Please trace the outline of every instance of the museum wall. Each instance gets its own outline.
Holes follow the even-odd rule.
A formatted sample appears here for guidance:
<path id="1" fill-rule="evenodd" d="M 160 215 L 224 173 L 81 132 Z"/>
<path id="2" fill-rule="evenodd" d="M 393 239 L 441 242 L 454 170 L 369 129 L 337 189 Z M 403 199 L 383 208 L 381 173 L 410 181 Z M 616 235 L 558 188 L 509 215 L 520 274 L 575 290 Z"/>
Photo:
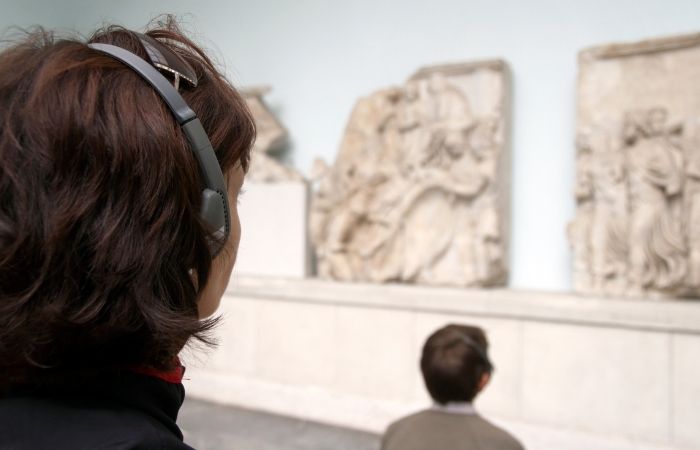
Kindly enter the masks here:
<path id="1" fill-rule="evenodd" d="M 7 39 L 11 35 L 3 33 L 8 31 L 8 27 L 17 27 L 24 28 L 39 24 L 47 28 L 60 28 L 72 26 L 75 22 L 75 9 L 70 2 L 50 2 L 39 0 L 28 0 L 24 1 L 10 0 L 0 0 L 0 32 L 3 32 L 2 37 Z"/>
<path id="2" fill-rule="evenodd" d="M 350 2 L 296 1 L 168 1 L 154 0 L 109 2 L 74 0 L 62 2 L 62 8 L 15 7 L 17 21 L 4 13 L 0 22 L 37 22 L 75 27 L 85 32 L 107 19 L 140 28 L 152 15 L 167 11 L 183 15 L 188 28 L 202 36 L 209 47 L 215 48 L 234 82 L 248 86 L 266 84 L 273 88 L 265 98 L 290 132 L 286 158 L 307 175 L 316 156 L 333 163 L 353 105 L 359 96 L 367 95 L 380 88 L 403 83 L 418 67 L 438 63 L 503 57 L 512 70 L 512 178 L 510 244 L 510 287 L 522 289 L 567 291 L 571 289 L 571 253 L 566 237 L 566 225 L 574 216 L 574 158 L 576 58 L 578 50 L 598 44 L 697 31 L 700 11 L 693 0 L 657 1 L 503 1 L 381 1 L 358 0 Z"/>

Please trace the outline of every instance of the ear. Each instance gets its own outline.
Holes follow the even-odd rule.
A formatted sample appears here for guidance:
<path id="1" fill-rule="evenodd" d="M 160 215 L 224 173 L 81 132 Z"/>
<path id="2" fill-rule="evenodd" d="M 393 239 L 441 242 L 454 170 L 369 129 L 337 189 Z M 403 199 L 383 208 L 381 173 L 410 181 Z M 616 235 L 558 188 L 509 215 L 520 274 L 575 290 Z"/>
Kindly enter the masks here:
<path id="1" fill-rule="evenodd" d="M 477 392 L 481 392 L 486 386 L 489 382 L 491 378 L 491 374 L 488 372 L 484 372 L 481 376 L 477 385 Z"/>

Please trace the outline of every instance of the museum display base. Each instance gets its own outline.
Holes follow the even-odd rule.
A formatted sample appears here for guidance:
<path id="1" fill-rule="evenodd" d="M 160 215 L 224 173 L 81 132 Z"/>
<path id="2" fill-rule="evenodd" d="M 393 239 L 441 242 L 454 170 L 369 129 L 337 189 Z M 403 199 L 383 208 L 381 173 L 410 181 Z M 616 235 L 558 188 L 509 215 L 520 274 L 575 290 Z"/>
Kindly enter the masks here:
<path id="1" fill-rule="evenodd" d="M 236 262 L 236 272 L 242 275 L 257 276 L 272 276 L 290 278 L 303 278 L 309 274 L 310 262 L 310 250 L 307 237 L 308 184 L 301 182 L 287 182 L 259 183 L 246 181 L 243 187 L 243 193 L 239 200 L 238 210 L 241 222 L 242 234 Z"/>
<path id="2" fill-rule="evenodd" d="M 234 276 L 221 308 L 223 322 L 218 331 L 221 346 L 208 354 L 187 352 L 182 357 L 188 367 L 186 388 L 193 397 L 381 433 L 388 423 L 405 414 L 429 405 L 419 372 L 418 359 L 422 343 L 431 332 L 447 323 L 477 324 L 488 332 L 495 369 L 493 380 L 476 402 L 477 410 L 519 435 L 528 448 L 615 448 L 697 448 L 700 444 L 700 412 L 695 401 L 700 395 L 700 302 L 678 301 L 625 300 L 506 290 L 474 290 L 393 285 L 335 283 L 313 279 L 291 280 Z"/>

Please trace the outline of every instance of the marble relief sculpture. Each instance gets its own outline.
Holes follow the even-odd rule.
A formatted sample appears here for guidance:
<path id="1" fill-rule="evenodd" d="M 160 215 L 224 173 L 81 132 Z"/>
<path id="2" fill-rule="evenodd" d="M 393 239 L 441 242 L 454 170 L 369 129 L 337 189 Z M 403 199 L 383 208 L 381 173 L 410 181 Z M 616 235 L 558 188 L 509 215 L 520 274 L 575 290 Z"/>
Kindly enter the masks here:
<path id="1" fill-rule="evenodd" d="M 339 280 L 383 282 L 406 282 L 438 285 L 479 286 L 503 285 L 507 278 L 507 177 L 508 81 L 507 68 L 501 60 L 484 62 L 430 67 L 420 70 L 402 86 L 381 90 L 358 101 L 350 117 L 336 162 L 331 168 L 318 160 L 314 170 L 317 186 L 312 198 L 310 232 L 316 251 L 319 277 Z"/>
<path id="2" fill-rule="evenodd" d="M 259 182 L 304 181 L 303 177 L 295 170 L 282 164 L 272 157 L 271 153 L 278 151 L 284 146 L 287 138 L 287 131 L 263 100 L 264 95 L 268 93 L 270 89 L 266 87 L 247 88 L 242 93 L 256 123 L 257 135 L 252 153 L 249 171 L 246 177 L 248 181 Z"/>
<path id="3" fill-rule="evenodd" d="M 700 34 L 594 48 L 580 53 L 579 98 L 577 150 L 576 217 L 569 227 L 570 240 L 573 246 L 575 287 L 579 292 L 637 296 L 697 296 L 700 292 L 700 176 L 700 121 Z"/>

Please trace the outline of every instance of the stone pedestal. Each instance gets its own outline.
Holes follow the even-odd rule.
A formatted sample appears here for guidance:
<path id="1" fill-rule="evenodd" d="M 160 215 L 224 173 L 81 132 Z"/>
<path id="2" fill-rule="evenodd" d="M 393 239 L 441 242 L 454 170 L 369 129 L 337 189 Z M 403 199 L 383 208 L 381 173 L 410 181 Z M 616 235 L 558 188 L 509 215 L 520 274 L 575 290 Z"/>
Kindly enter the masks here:
<path id="1" fill-rule="evenodd" d="M 246 181 L 243 188 L 243 194 L 240 198 L 238 207 L 242 228 L 242 236 L 235 268 L 235 274 L 289 278 L 302 278 L 310 274 L 310 253 L 307 236 L 308 186 L 305 182 L 290 182 L 258 183 Z"/>
<path id="2" fill-rule="evenodd" d="M 222 303 L 223 325 L 219 330 L 222 345 L 206 359 L 201 356 L 182 356 L 188 367 L 188 393 L 195 397 L 381 433 L 391 420 L 430 404 L 417 366 L 421 347 L 428 334 L 447 323 L 475 324 L 486 329 L 496 370 L 492 382 L 476 402 L 477 409 L 521 436 L 527 448 L 607 449 L 700 448 L 700 409 L 700 370 L 696 355 L 700 354 L 700 305 L 693 302 L 590 298 L 567 294 L 521 292 L 502 289 L 476 290 L 390 285 L 346 284 L 314 280 L 276 280 L 237 276 Z"/>

